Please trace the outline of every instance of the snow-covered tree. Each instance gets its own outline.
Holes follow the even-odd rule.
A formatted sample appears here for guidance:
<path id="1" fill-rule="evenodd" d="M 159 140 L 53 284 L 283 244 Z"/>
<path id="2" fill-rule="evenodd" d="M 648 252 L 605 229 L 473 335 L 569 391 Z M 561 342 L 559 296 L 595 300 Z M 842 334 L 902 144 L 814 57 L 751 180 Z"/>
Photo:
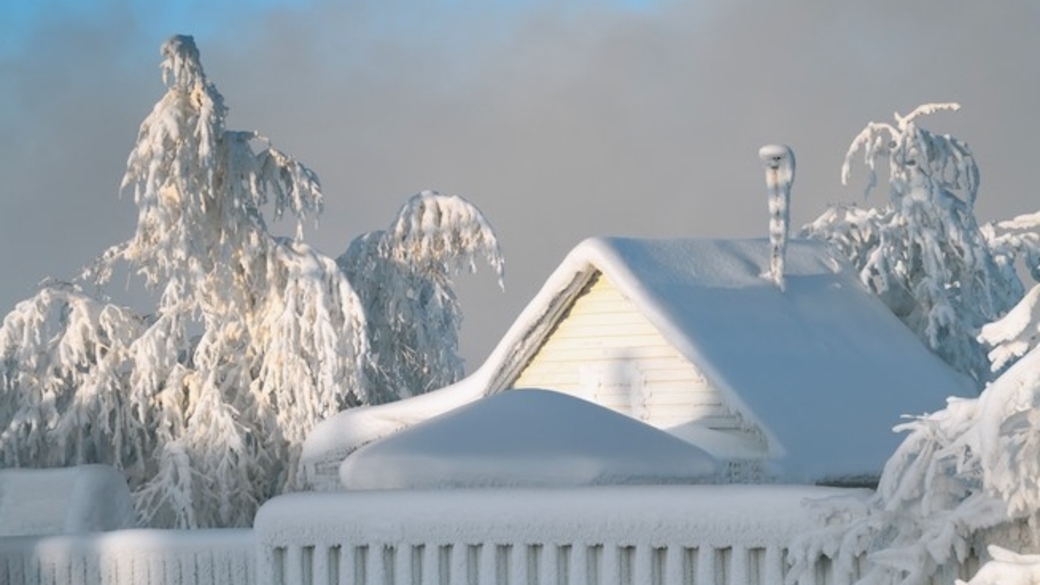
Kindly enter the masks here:
<path id="1" fill-rule="evenodd" d="M 1006 316 L 997 322 L 987 324 L 982 327 L 978 340 L 990 348 L 989 357 L 992 371 L 1000 372 L 1037 346 L 1040 341 L 1040 285 L 1035 285 Z M 1040 281 L 1040 212 L 1017 217 L 1009 220 L 983 226 L 983 230 L 996 257 L 1000 259 L 1003 269 L 1013 272 L 1017 270 L 1015 258 L 1023 258 L 1023 269 L 1028 270 L 1034 280 Z"/>
<path id="2" fill-rule="evenodd" d="M 464 363 L 458 354 L 458 335 L 462 316 L 452 279 L 463 271 L 474 272 L 478 261 L 483 259 L 496 271 L 501 287 L 504 275 L 504 263 L 495 233 L 489 223 L 477 208 L 460 197 L 425 191 L 412 197 L 402 208 L 388 230 L 370 232 L 357 237 L 336 261 L 359 292 L 369 324 L 368 341 L 372 352 L 365 368 L 371 388 L 369 396 L 372 402 L 384 402 L 421 393 L 453 383 L 462 376 Z"/>
<path id="3" fill-rule="evenodd" d="M 997 247 L 976 221 L 973 209 L 979 184 L 979 171 L 968 145 L 951 136 L 935 134 L 916 125 L 919 117 L 939 111 L 959 109 L 958 104 L 925 104 L 905 116 L 895 115 L 895 124 L 872 122 L 854 139 L 846 155 L 841 180 L 847 184 L 854 156 L 861 153 L 868 172 L 867 193 L 876 186 L 878 161 L 888 161 L 888 204 L 881 208 L 863 209 L 852 206 L 832 207 L 803 229 L 803 235 L 831 242 L 860 272 L 861 280 L 936 353 L 955 368 L 974 377 L 981 387 L 991 376 L 985 349 L 976 338 L 980 327 L 1004 315 L 1023 295 L 1023 286 L 1014 269 L 1015 256 L 1021 251 L 1009 241 Z"/>
<path id="4" fill-rule="evenodd" d="M 94 299 L 68 286 L 50 286 L 16 308 L 0 329 L 0 442 L 4 465 L 57 465 L 84 462 L 107 462 L 127 471 L 141 520 L 155 526 L 248 526 L 259 503 L 294 484 L 295 462 L 304 436 L 314 424 L 348 404 L 368 401 L 360 362 L 368 349 L 361 301 L 334 261 L 300 242 L 302 220 L 322 209 L 320 186 L 315 174 L 253 133 L 226 130 L 223 96 L 206 78 L 192 37 L 175 36 L 162 46 L 162 72 L 168 90 L 141 125 L 138 141 L 129 157 L 123 187 L 132 189 L 139 212 L 136 232 L 131 240 L 106 252 L 88 273 L 103 283 L 117 264 L 126 261 L 159 295 L 159 307 L 148 319 Z M 296 239 L 277 239 L 268 232 L 261 209 L 272 202 L 276 218 L 288 212 L 298 221 Z"/>
<path id="5" fill-rule="evenodd" d="M 851 145 L 842 171 L 847 181 L 852 156 L 861 151 L 869 172 L 868 191 L 875 186 L 876 161 L 888 158 L 890 203 L 881 209 L 831 208 L 804 231 L 833 243 L 861 270 L 861 278 L 944 359 L 983 383 L 1003 371 L 977 398 L 950 398 L 946 408 L 896 427 L 909 434 L 887 463 L 877 490 L 870 498 L 850 497 L 814 502 L 821 528 L 804 535 L 792 548 L 790 582 L 798 581 L 821 555 L 832 559 L 840 580 L 868 584 L 952 582 L 969 554 L 985 555 L 987 550 L 1000 557 L 986 574 L 1003 576 L 1020 564 L 1027 573 L 1032 558 L 1002 550 L 1040 549 L 1040 438 L 1040 411 L 1039 286 L 1023 297 L 1019 270 L 1025 268 L 1036 280 L 1040 274 L 1040 213 L 978 227 L 972 211 L 978 186 L 978 171 L 968 146 L 950 136 L 938 136 L 917 127 L 913 120 L 937 110 L 957 110 L 956 104 L 930 104 L 904 117 L 896 115 L 896 125 L 870 123 Z"/>
<path id="6" fill-rule="evenodd" d="M 131 348 L 148 324 L 131 311 L 97 301 L 70 283 L 49 283 L 32 298 L 18 304 L 4 319 L 0 331 L 0 428 L 0 459 L 4 466 L 50 466 L 97 461 L 121 462 L 125 468 L 143 465 L 150 444 L 148 422 L 137 417 L 128 403 L 132 400 L 126 393 L 132 368 Z"/>
<path id="7" fill-rule="evenodd" d="M 815 502 L 811 505 L 820 518 L 820 528 L 803 536 L 792 548 L 792 583 L 821 555 L 829 557 L 848 582 L 857 573 L 856 558 L 867 554 L 866 570 L 858 584 L 919 584 L 941 575 L 940 582 L 952 582 L 959 566 L 971 553 L 982 555 L 988 546 L 997 545 L 1022 552 L 1040 551 L 1040 432 L 1040 349 L 1033 349 L 987 387 L 977 399 L 950 399 L 947 408 L 896 427 L 909 434 L 887 463 L 876 493 L 868 499 L 840 498 Z M 1020 314 L 1016 308 L 996 326 L 1006 329 L 1017 329 Z"/>

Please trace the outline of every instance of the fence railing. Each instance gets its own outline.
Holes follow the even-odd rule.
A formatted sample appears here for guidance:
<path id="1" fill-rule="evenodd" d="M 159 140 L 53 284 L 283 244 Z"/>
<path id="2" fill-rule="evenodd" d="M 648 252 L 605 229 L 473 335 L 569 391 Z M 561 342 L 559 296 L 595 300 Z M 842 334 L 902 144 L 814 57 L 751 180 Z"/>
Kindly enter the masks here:
<path id="1" fill-rule="evenodd" d="M 835 495 L 835 488 L 780 486 L 644 486 L 540 490 L 447 490 L 439 492 L 362 492 L 342 494 L 311 493 L 282 496 L 263 506 L 254 527 L 258 544 L 257 577 L 262 585 L 600 585 L 746 585 L 783 583 L 787 570 L 787 544 L 810 524 L 802 503 L 807 498 Z M 802 582 L 824 585 L 833 582 L 833 572 L 825 559 Z"/>
<path id="2" fill-rule="evenodd" d="M 255 565 L 255 543 L 252 530 L 123 530 L 110 532 L 48 536 L 16 536 L 0 538 L 0 583 L 16 585 L 251 585 L 256 582 Z"/>

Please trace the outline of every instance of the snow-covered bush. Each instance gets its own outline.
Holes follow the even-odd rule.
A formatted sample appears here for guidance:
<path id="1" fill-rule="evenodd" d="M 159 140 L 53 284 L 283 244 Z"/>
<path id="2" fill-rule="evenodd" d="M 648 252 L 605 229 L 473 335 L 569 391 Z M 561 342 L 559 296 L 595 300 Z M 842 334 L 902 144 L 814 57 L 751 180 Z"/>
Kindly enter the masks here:
<path id="1" fill-rule="evenodd" d="M 937 135 L 916 125 L 919 118 L 937 111 L 959 109 L 958 104 L 925 104 L 905 116 L 895 115 L 896 125 L 872 122 L 854 139 L 846 155 L 842 171 L 842 182 L 848 182 L 852 160 L 861 153 L 868 172 L 867 193 L 876 186 L 878 161 L 888 161 L 889 200 L 884 207 L 869 209 L 838 205 L 825 211 L 818 219 L 803 228 L 803 235 L 831 242 L 860 272 L 861 280 L 936 353 L 955 368 L 972 376 L 982 386 L 991 376 L 985 348 L 976 338 L 980 327 L 1000 317 L 1021 298 L 1024 288 L 1014 268 L 1015 258 L 1026 251 L 1028 242 L 1006 236 L 1001 241 L 992 228 L 985 230 L 978 225 L 973 210 L 979 184 L 979 171 L 968 145 L 948 135 Z"/>
<path id="2" fill-rule="evenodd" d="M 259 503 L 291 485 L 302 440 L 313 425 L 348 404 L 367 401 L 360 363 L 368 348 L 360 299 L 335 263 L 298 240 L 275 239 L 266 229 L 262 208 L 271 201 L 275 217 L 289 212 L 299 223 L 322 208 L 318 177 L 255 133 L 227 131 L 223 98 L 205 76 L 192 37 L 177 36 L 164 43 L 162 69 L 168 90 L 142 124 L 137 143 L 129 158 L 123 188 L 132 188 L 140 214 L 134 238 L 105 252 L 88 273 L 102 284 L 118 263 L 125 262 L 159 293 L 159 308 L 148 318 L 95 300 L 70 286 L 47 286 L 6 318 L 0 332 L 0 441 L 4 465 L 52 466 L 88 462 L 111 463 L 127 472 L 141 520 L 154 526 L 248 526 Z"/>
<path id="3" fill-rule="evenodd" d="M 396 219 L 388 230 L 370 232 L 357 237 L 336 261 L 359 292 L 369 324 L 368 340 L 372 355 L 365 365 L 370 387 L 369 398 L 375 404 L 422 393 L 454 383 L 462 376 L 464 363 L 458 355 L 458 336 L 462 315 L 453 287 L 453 277 L 464 271 L 474 272 L 478 260 L 483 259 L 496 271 L 501 287 L 504 275 L 504 263 L 494 231 L 478 209 L 460 197 L 425 191 L 414 196 L 401 208 Z"/>

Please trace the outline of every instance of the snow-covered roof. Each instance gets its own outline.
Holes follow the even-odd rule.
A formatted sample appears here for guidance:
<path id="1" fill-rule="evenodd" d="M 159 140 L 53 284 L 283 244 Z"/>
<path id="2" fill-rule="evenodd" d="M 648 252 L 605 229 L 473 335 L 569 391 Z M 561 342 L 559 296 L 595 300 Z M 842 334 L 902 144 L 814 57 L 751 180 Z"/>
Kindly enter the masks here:
<path id="1" fill-rule="evenodd" d="M 418 489 L 460 487 L 552 487 L 594 485 L 696 483 L 713 482 L 718 462 L 703 450 L 654 427 L 585 400 L 548 390 L 521 389 L 486 397 L 369 444 L 347 457 L 340 467 L 341 485 L 349 489 Z"/>
<path id="2" fill-rule="evenodd" d="M 507 389 L 591 278 L 601 273 L 649 319 L 662 335 L 686 358 L 716 384 L 730 405 L 763 428 L 782 478 L 791 481 L 822 481 L 878 474 L 900 440 L 891 430 L 903 414 L 916 415 L 944 408 L 946 396 L 971 394 L 972 384 L 936 357 L 873 295 L 865 289 L 849 265 L 835 258 L 822 243 L 802 240 L 788 241 L 785 272 L 786 291 L 779 290 L 767 277 L 769 245 L 766 240 L 590 238 L 579 244 L 552 274 L 480 368 L 460 383 L 414 399 L 375 407 L 347 411 L 320 425 L 304 445 L 304 460 L 317 461 L 323 452 L 344 454 L 369 441 L 468 402 L 481 395 Z"/>
<path id="3" fill-rule="evenodd" d="M 719 387 L 730 403 L 762 426 L 785 477 L 795 480 L 817 480 L 878 473 L 899 441 L 890 430 L 903 414 L 920 414 L 943 408 L 947 396 L 970 392 L 969 382 L 933 355 L 884 305 L 863 287 L 847 264 L 836 259 L 822 243 L 798 239 L 787 243 L 784 292 L 763 276 L 769 265 L 769 243 L 765 240 L 589 238 L 571 252 L 524 311 L 483 367 L 491 369 L 490 391 L 505 388 L 555 324 L 542 316 L 560 314 L 593 274 L 601 273 L 646 316 L 670 343 Z"/>

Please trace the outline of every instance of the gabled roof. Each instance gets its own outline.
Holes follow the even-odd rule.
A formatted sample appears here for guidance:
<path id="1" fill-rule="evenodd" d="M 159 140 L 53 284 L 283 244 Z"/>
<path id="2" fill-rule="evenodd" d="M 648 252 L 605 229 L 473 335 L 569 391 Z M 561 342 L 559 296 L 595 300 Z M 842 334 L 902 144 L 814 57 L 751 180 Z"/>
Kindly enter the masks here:
<path id="1" fill-rule="evenodd" d="M 730 404 L 762 427 L 784 478 L 796 481 L 815 481 L 879 473 L 900 438 L 890 431 L 903 414 L 916 415 L 944 408 L 946 396 L 971 393 L 969 382 L 932 354 L 881 302 L 863 287 L 850 267 L 832 256 L 824 244 L 799 239 L 788 242 L 784 292 L 763 276 L 768 269 L 769 244 L 765 239 L 743 240 L 592 238 L 584 241 L 571 252 L 524 311 L 476 375 L 486 376 L 489 392 L 507 389 L 588 281 L 599 272 L 627 297 L 677 350 L 717 385 Z"/>

